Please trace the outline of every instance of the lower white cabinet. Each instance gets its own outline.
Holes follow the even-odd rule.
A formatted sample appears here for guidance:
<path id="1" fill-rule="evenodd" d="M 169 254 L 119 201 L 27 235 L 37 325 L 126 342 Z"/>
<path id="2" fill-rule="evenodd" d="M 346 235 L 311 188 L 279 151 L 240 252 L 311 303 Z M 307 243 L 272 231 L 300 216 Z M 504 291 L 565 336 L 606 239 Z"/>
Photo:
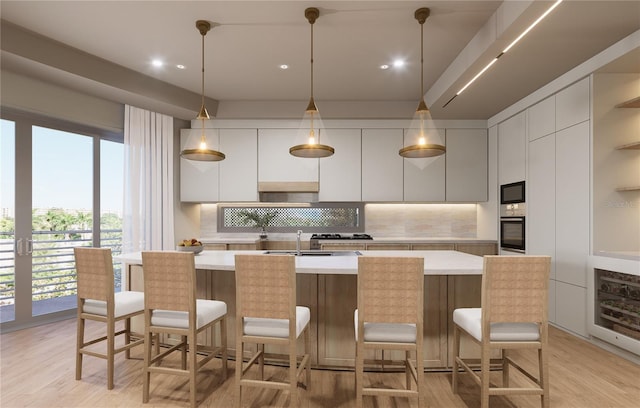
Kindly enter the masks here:
<path id="1" fill-rule="evenodd" d="M 320 159 L 320 168 L 319 201 L 362 201 L 361 187 L 362 176 L 361 153 L 361 129 L 331 129 L 326 131 L 330 134 L 330 144 L 335 149 L 335 153 L 329 157 Z M 321 132 L 325 132 L 324 128 Z"/>
<path id="2" fill-rule="evenodd" d="M 587 335 L 586 312 L 587 308 L 586 293 L 586 288 L 581 287 L 558 281 L 556 281 L 555 288 L 556 286 L 555 303 L 556 307 L 555 316 L 555 324 L 556 324 L 579 335 L 586 337 Z"/>
<path id="3" fill-rule="evenodd" d="M 399 151 L 403 146 L 403 129 L 362 129 L 362 201 L 372 202 L 381 201 L 386 202 L 403 201 L 403 158 L 399 155 Z"/>

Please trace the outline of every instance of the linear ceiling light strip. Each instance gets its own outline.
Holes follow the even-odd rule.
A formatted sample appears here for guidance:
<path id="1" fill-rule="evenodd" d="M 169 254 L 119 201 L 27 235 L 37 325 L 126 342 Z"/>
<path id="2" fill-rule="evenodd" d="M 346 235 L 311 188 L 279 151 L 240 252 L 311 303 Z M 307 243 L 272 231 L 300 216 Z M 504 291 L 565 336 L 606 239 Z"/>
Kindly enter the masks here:
<path id="1" fill-rule="evenodd" d="M 558 0 L 537 19 L 530 25 L 513 41 L 497 56 L 490 62 L 477 74 L 467 83 L 450 99 L 443 105 L 443 109 L 445 107 L 472 84 L 475 81 L 494 64 L 497 60 L 514 46 L 518 42 L 531 30 L 550 13 L 564 0 Z"/>

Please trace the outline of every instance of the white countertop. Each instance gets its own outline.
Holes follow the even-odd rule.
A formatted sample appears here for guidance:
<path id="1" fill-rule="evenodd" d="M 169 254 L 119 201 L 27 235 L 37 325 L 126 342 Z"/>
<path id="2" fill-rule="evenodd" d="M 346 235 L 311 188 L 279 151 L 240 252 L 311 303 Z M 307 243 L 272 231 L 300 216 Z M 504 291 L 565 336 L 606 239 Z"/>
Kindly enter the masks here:
<path id="1" fill-rule="evenodd" d="M 425 275 L 481 275 L 483 268 L 483 257 L 455 251 L 358 251 L 364 256 L 421 257 L 425 258 Z M 297 256 L 296 261 L 296 273 L 319 274 L 346 274 L 353 275 L 357 274 L 357 262 L 358 256 Z M 195 256 L 196 269 L 222 270 L 235 271 L 235 254 L 260 254 L 266 251 L 210 251 L 206 250 Z M 128 264 L 142 265 L 141 252 L 117 255 L 113 258 Z"/>

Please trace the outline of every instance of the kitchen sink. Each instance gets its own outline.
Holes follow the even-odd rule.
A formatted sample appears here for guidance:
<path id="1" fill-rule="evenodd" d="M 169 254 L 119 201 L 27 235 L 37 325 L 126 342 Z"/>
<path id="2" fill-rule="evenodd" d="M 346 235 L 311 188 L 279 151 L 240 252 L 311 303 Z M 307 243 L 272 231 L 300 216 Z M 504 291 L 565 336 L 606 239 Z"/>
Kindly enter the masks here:
<path id="1" fill-rule="evenodd" d="M 357 256 L 362 254 L 358 251 L 333 251 L 311 250 L 304 250 L 299 252 L 299 253 L 295 250 L 271 250 L 263 252 L 266 254 L 292 255 L 301 256 Z"/>

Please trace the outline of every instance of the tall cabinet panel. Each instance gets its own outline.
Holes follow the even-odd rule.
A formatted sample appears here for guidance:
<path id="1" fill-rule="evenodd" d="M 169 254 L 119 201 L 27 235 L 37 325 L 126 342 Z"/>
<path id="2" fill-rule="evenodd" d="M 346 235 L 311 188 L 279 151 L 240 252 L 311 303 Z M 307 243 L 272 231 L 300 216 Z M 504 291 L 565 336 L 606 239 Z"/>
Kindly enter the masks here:
<path id="1" fill-rule="evenodd" d="M 557 216 L 556 225 L 556 280 L 586 288 L 586 278 L 587 258 L 589 254 L 589 204 L 590 200 L 589 175 L 589 122 L 587 121 L 556 133 L 556 212 Z"/>
<path id="2" fill-rule="evenodd" d="M 320 159 L 320 178 L 319 197 L 320 201 L 361 201 L 361 180 L 362 176 L 361 153 L 361 129 L 330 129 L 331 137 L 331 144 L 335 151 L 334 155 L 326 158 Z"/>
<path id="3" fill-rule="evenodd" d="M 487 183 L 488 155 L 487 129 L 447 129 L 446 178 L 446 201 L 461 202 L 469 202 L 486 201 L 488 197 Z"/>
<path id="4" fill-rule="evenodd" d="M 226 156 L 225 160 L 220 163 L 220 201 L 258 201 L 257 188 L 257 129 L 220 129 L 220 148 Z"/>
<path id="5" fill-rule="evenodd" d="M 362 129 L 362 201 L 403 201 L 403 159 L 398 153 L 403 145 L 403 129 Z"/>
<path id="6" fill-rule="evenodd" d="M 526 112 L 521 112 L 498 125 L 498 173 L 499 185 L 511 183 L 525 180 L 526 172 Z"/>
<path id="7" fill-rule="evenodd" d="M 532 255 L 549 255 L 552 259 L 551 263 L 549 301 L 549 310 L 548 317 L 551 322 L 556 322 L 555 281 L 555 263 L 556 259 L 555 252 L 556 248 L 555 231 L 556 226 L 555 205 L 555 133 L 538 139 L 529 143 L 528 156 L 529 170 L 527 182 L 527 201 L 526 240 L 527 254 Z"/>
<path id="8" fill-rule="evenodd" d="M 441 202 L 446 200 L 446 187 L 445 168 L 449 152 L 446 154 L 434 158 L 414 159 L 404 159 L 404 201 L 432 201 Z M 446 138 L 445 129 L 439 129 L 439 133 L 444 136 L 442 142 L 446 144 Z M 405 128 L 405 135 L 407 130 Z"/>

